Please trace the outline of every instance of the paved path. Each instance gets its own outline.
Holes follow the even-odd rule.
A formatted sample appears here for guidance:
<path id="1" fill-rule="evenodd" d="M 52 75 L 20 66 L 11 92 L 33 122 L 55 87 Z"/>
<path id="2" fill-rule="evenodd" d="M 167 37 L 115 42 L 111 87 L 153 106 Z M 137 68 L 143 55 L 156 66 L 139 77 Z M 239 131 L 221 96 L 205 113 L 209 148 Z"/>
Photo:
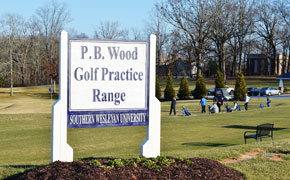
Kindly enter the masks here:
<path id="1" fill-rule="evenodd" d="M 277 99 L 286 98 L 290 98 L 290 95 L 288 94 L 286 95 L 274 96 L 270 96 L 271 99 Z M 262 98 L 266 99 L 267 96 L 250 96 L 251 99 L 264 99 Z"/>

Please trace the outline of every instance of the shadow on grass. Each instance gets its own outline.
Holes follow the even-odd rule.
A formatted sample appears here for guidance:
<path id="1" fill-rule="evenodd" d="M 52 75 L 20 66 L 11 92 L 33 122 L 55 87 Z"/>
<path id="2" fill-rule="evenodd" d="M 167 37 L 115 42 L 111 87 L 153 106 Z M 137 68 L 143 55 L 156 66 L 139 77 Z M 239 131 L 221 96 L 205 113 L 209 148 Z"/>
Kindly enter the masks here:
<path id="1" fill-rule="evenodd" d="M 36 97 L 46 99 L 52 99 L 57 100 L 58 98 L 58 94 L 56 93 L 51 94 L 49 93 L 35 93 L 31 94 L 27 94 L 32 97 Z"/>
<path id="2" fill-rule="evenodd" d="M 214 143 L 198 142 L 189 142 L 187 143 L 182 143 L 182 145 L 191 146 L 203 146 L 218 147 L 227 147 L 236 145 L 238 144 L 232 144 L 218 143 Z"/>
<path id="3" fill-rule="evenodd" d="M 83 161 L 88 160 L 101 159 L 116 159 L 112 157 L 85 157 L 87 158 L 82 158 L 79 160 L 85 160 Z"/>
<path id="4" fill-rule="evenodd" d="M 229 125 L 227 126 L 223 126 L 223 128 L 228 128 L 239 129 L 252 130 L 256 130 L 256 127 L 258 126 L 252 126 L 238 125 Z M 287 129 L 289 128 L 273 128 L 274 131 L 282 130 Z"/>
<path id="5" fill-rule="evenodd" d="M 16 174 L 9 176 L 3 179 L 4 180 L 10 180 L 19 179 L 21 175 L 22 175 L 26 172 L 41 166 L 42 165 L 2 165 L 4 166 L 0 166 L 1 167 L 10 168 L 23 169 L 23 168 L 25 169 L 24 172 L 20 172 Z"/>
<path id="6" fill-rule="evenodd" d="M 11 168 L 34 168 L 42 166 L 40 165 L 4 165 L 0 166 L 0 167 Z"/>

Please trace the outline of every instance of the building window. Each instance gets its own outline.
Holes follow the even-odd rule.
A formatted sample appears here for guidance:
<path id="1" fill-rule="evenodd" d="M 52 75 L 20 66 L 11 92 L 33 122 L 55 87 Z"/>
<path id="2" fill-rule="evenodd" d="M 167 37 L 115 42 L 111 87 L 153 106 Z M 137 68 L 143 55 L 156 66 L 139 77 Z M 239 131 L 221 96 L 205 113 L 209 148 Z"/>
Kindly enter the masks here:
<path id="1" fill-rule="evenodd" d="M 254 72 L 255 74 L 258 73 L 258 61 L 256 60 L 254 60 Z"/>

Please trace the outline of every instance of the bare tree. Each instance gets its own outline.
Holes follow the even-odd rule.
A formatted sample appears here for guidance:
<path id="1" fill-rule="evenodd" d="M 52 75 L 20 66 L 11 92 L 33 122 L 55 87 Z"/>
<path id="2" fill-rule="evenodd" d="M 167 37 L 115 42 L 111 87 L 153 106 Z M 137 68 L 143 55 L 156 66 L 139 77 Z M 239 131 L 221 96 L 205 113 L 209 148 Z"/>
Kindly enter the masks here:
<path id="1" fill-rule="evenodd" d="M 239 44 L 238 40 L 237 35 L 234 35 L 233 38 L 231 38 L 228 42 L 230 48 L 229 49 L 230 56 L 232 57 L 232 61 L 231 74 L 233 76 L 235 76 L 237 71 L 237 65 L 239 50 Z"/>
<path id="2" fill-rule="evenodd" d="M 276 8 L 277 9 L 279 18 L 282 19 L 283 32 L 281 37 L 282 37 L 283 53 L 283 57 L 282 72 L 284 72 L 285 73 L 290 71 L 290 59 L 289 61 L 290 55 L 290 34 L 289 30 L 290 26 L 290 1 L 288 0 L 277 0 L 275 4 L 277 5 Z M 286 64 L 287 52 L 288 50 L 288 64 Z"/>
<path id="3" fill-rule="evenodd" d="M 101 39 L 116 39 L 114 40 L 123 39 L 128 39 L 128 30 L 124 30 L 120 29 L 120 26 L 118 22 L 117 21 L 113 22 L 108 21 L 104 22 L 102 21 L 97 27 L 95 31 L 95 37 Z"/>
<path id="4" fill-rule="evenodd" d="M 20 47 L 18 41 L 16 41 L 20 38 L 21 28 L 23 25 L 23 21 L 24 21 L 21 17 L 21 16 L 14 14 L 6 14 L 1 21 L 2 33 L 4 37 L 4 41 L 3 42 L 7 44 L 8 48 L 3 48 L 8 52 L 4 53 L 4 61 L 2 58 L 2 63 L 1 67 L 7 68 L 7 67 L 9 63 L 10 75 L 10 96 L 13 96 L 13 92 L 14 76 L 19 72 L 15 71 L 15 67 L 19 64 L 14 63 L 17 58 L 17 54 L 16 51 L 18 51 Z M 7 73 L 6 69 L 5 71 L 0 72 Z"/>
<path id="5" fill-rule="evenodd" d="M 166 53 L 167 55 L 165 59 L 164 58 L 165 63 L 170 67 L 168 68 L 173 70 L 171 72 L 176 75 L 176 79 L 178 75 L 178 72 L 176 71 L 178 67 L 176 62 L 178 58 L 179 57 L 180 57 L 182 47 L 184 47 L 183 40 L 183 39 L 179 31 L 177 30 L 176 30 L 172 32 L 171 33 L 169 37 L 169 42 L 170 43 L 166 44 Z"/>
<path id="6" fill-rule="evenodd" d="M 146 22 L 146 28 L 147 26 L 146 30 L 145 28 L 146 34 L 155 34 L 157 38 L 156 49 L 156 67 L 157 65 L 156 72 L 158 76 L 160 72 L 161 58 L 162 54 L 164 54 L 165 50 L 165 46 L 167 42 L 168 44 L 169 38 L 169 34 L 168 25 L 161 19 L 161 15 L 157 8 L 155 9 L 149 18 L 150 18 L 150 21 Z"/>
<path id="7" fill-rule="evenodd" d="M 239 0 L 238 3 L 238 8 L 239 24 L 237 25 L 233 35 L 229 42 L 229 44 L 231 48 L 231 55 L 233 56 L 232 75 L 235 76 L 237 72 L 242 70 L 242 56 L 244 52 L 244 47 L 246 39 L 247 36 L 253 34 L 254 32 L 254 26 L 255 20 L 254 22 L 255 12 L 253 6 L 254 2 L 247 0 Z"/>
<path id="8" fill-rule="evenodd" d="M 43 38 L 43 43 L 45 51 L 46 56 L 45 60 L 52 64 L 56 64 L 55 63 L 54 61 L 58 61 L 58 39 L 60 31 L 63 29 L 66 24 L 70 22 L 70 13 L 65 3 L 58 3 L 57 1 L 53 0 L 44 6 L 40 8 L 36 11 L 36 16 L 35 18 L 39 28 L 40 34 Z M 57 76 L 52 75 L 59 72 L 50 72 L 51 84 L 53 79 L 53 81 L 57 80 L 52 78 L 54 77 L 59 77 Z M 53 92 L 55 92 L 55 82 L 54 85 Z"/>
<path id="9" fill-rule="evenodd" d="M 264 40 L 265 40 L 267 44 L 266 49 L 265 48 L 264 53 L 267 57 L 267 73 L 269 76 L 273 72 L 277 73 L 277 69 L 272 70 L 271 67 L 271 55 L 273 54 L 274 59 L 276 60 L 276 56 L 277 52 L 276 47 L 278 39 L 278 29 L 279 21 L 276 9 L 275 10 L 274 5 L 270 4 L 270 2 L 266 1 L 261 1 L 259 5 L 258 6 L 259 11 L 258 16 L 258 21 L 255 25 L 256 29 L 256 33 Z M 278 64 L 277 67 L 278 69 Z"/>
<path id="10" fill-rule="evenodd" d="M 132 40 L 143 40 L 147 38 L 143 35 L 143 34 L 141 30 L 136 28 L 132 28 L 131 30 L 132 36 Z"/>
<path id="11" fill-rule="evenodd" d="M 254 33 L 255 15 L 254 2 L 249 0 L 239 0 L 239 18 L 240 20 L 238 25 L 236 34 L 238 42 L 239 48 L 239 56 L 238 71 L 241 71 L 242 69 L 242 55 L 244 51 L 244 47 L 245 41 L 247 36 L 252 34 Z"/>
<path id="12" fill-rule="evenodd" d="M 208 1 L 206 0 L 168 0 L 164 3 L 156 6 L 160 11 L 164 19 L 173 26 L 179 30 L 187 34 L 190 39 L 191 45 L 193 49 L 193 53 L 194 57 L 190 61 L 196 61 L 197 73 L 200 73 L 201 65 L 205 51 L 208 45 L 208 40 L 210 33 L 210 25 L 209 20 L 214 16 L 211 13 Z"/>
<path id="13" fill-rule="evenodd" d="M 229 0 L 213 0 L 211 6 L 212 13 L 216 15 L 211 18 L 211 37 L 215 45 L 215 51 L 218 57 L 219 61 L 219 67 L 221 71 L 224 75 L 224 79 L 226 80 L 226 53 L 225 46 L 226 42 L 230 40 L 235 34 L 235 31 L 238 26 L 243 19 L 243 17 L 239 15 L 239 9 L 238 2 L 234 0 L 235 1 Z"/>
<path id="14" fill-rule="evenodd" d="M 290 26 L 290 1 L 288 0 L 277 0 L 275 3 L 276 6 L 275 6 L 279 14 L 280 18 L 284 20 L 284 21 L 288 26 L 289 28 Z"/>
<path id="15" fill-rule="evenodd" d="M 33 85 L 38 85 L 40 81 L 42 81 L 44 77 L 43 72 L 44 61 L 43 58 L 44 57 L 46 56 L 46 52 L 43 49 L 43 45 L 42 43 L 43 37 L 39 35 L 38 30 L 38 23 L 32 20 L 31 27 L 32 28 L 30 37 L 32 44 L 31 49 L 29 54 L 30 62 L 31 62 L 30 67 L 30 75 L 31 75 L 30 79 Z"/>
<path id="16" fill-rule="evenodd" d="M 33 29 L 31 29 L 31 25 L 27 22 L 23 20 L 21 23 L 22 24 L 19 29 L 19 33 L 15 40 L 16 42 L 15 44 L 17 48 L 15 51 L 15 59 L 16 65 L 19 70 L 19 74 L 21 81 L 21 85 L 23 86 L 27 83 L 29 78 L 28 75 L 28 64 L 30 63 L 30 59 L 28 58 L 29 52 L 31 48 L 32 44 L 31 34 Z"/>
<path id="17" fill-rule="evenodd" d="M 282 63 L 277 65 L 281 66 L 280 65 L 282 66 L 281 73 L 287 73 L 288 71 L 287 67 L 289 67 L 287 63 L 287 55 L 289 51 L 290 32 L 288 26 L 284 26 L 281 30 L 279 34 L 279 38 L 281 42 L 282 48 Z"/>

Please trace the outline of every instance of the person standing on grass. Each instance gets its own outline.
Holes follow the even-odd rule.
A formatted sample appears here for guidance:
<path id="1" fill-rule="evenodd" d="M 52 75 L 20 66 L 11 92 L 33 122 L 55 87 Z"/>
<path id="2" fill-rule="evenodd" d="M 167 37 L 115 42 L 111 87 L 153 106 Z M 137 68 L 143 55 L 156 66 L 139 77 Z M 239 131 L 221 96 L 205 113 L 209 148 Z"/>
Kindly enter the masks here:
<path id="1" fill-rule="evenodd" d="M 201 101 L 200 99 L 200 103 L 202 108 L 201 113 L 206 113 L 206 109 L 205 109 L 207 101 L 205 97 L 202 97 Z"/>
<path id="2" fill-rule="evenodd" d="M 172 111 L 174 111 L 174 115 L 176 115 L 176 99 L 177 98 L 173 97 L 171 103 L 170 114 L 171 116 Z"/>
<path id="3" fill-rule="evenodd" d="M 217 99 L 217 104 L 219 111 L 220 113 L 221 111 L 221 107 L 223 104 L 223 100 L 224 100 L 222 96 L 219 96 Z"/>
<path id="4" fill-rule="evenodd" d="M 271 101 L 269 94 L 267 97 L 267 107 L 270 107 Z"/>
<path id="5" fill-rule="evenodd" d="M 248 110 L 248 103 L 250 99 L 250 98 L 246 93 L 245 98 L 245 105 L 244 103 L 245 110 Z"/>

